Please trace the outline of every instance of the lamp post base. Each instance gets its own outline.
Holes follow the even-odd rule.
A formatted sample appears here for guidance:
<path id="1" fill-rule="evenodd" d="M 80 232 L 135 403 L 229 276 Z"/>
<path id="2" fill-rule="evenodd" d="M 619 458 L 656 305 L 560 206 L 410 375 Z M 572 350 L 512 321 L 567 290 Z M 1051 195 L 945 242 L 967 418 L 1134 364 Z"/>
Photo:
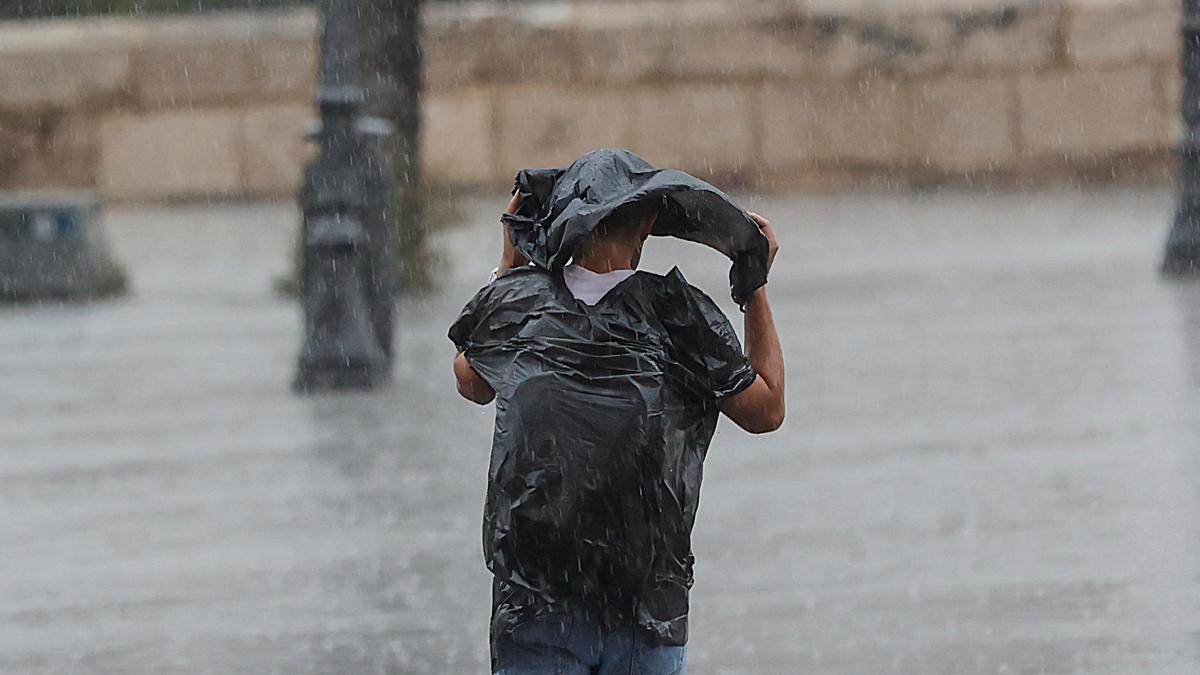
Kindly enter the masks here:
<path id="1" fill-rule="evenodd" d="M 292 383 L 293 390 L 297 393 L 316 393 L 354 390 L 369 391 L 377 388 L 390 380 L 389 370 L 380 366 L 367 366 L 347 367 L 341 364 L 334 366 L 311 366 L 302 362 L 298 372 Z"/>
<path id="2" fill-rule="evenodd" d="M 1181 194 L 1176 209 L 1171 231 L 1166 241 L 1161 273 L 1165 277 L 1171 279 L 1185 279 L 1200 278 L 1200 191 L 1200 152 L 1196 152 L 1196 145 L 1190 144 L 1184 147 L 1191 149 L 1181 153 Z"/>
<path id="3" fill-rule="evenodd" d="M 1164 277 L 1176 279 L 1189 279 L 1200 278 L 1200 242 L 1180 242 L 1182 243 L 1168 245 L 1161 268 L 1161 272 Z"/>

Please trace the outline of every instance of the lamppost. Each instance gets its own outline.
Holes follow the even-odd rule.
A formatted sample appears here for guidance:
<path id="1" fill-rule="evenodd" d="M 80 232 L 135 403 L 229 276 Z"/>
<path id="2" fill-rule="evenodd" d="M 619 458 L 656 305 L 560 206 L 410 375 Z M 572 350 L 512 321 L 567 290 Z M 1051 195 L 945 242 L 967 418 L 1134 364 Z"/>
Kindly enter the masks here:
<path id="1" fill-rule="evenodd" d="M 1180 110 L 1184 125 L 1183 136 L 1179 146 L 1178 201 L 1171 232 L 1168 238 L 1162 269 L 1164 276 L 1180 278 L 1200 277 L 1200 0 L 1183 0 L 1181 68 L 1183 79 Z"/>
<path id="2" fill-rule="evenodd" d="M 319 146 L 319 157 L 306 168 L 301 195 L 303 251 L 300 281 L 305 313 L 305 338 L 293 386 L 299 391 L 372 388 L 390 378 L 392 328 L 391 237 L 386 215 L 386 167 L 380 163 L 372 146 L 375 136 L 387 132 L 377 121 L 359 117 L 365 94 L 359 85 L 360 53 L 354 0 L 320 0 L 322 22 L 317 103 L 322 119 L 313 135 Z"/>

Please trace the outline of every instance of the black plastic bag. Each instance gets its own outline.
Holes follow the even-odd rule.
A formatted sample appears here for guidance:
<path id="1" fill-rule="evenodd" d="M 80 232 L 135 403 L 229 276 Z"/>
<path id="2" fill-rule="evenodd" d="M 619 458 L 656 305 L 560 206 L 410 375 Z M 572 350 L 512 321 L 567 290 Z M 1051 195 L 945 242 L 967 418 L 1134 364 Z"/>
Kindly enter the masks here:
<path id="1" fill-rule="evenodd" d="M 757 378 L 726 316 L 707 295 L 687 283 L 677 268 L 664 276 L 640 270 L 618 284 L 594 306 L 577 301 L 558 274 L 532 265 L 510 270 L 475 294 L 448 333 L 475 371 L 495 390 L 496 416 L 483 527 L 483 549 L 488 568 L 494 573 L 493 645 L 525 620 L 556 610 L 584 609 L 606 628 L 634 624 L 653 643 L 680 645 L 687 640 L 688 591 L 692 584 L 691 532 L 698 504 L 703 461 L 717 424 L 721 401 L 745 389 Z"/>
<path id="2" fill-rule="evenodd" d="M 624 149 L 598 149 L 582 156 L 565 169 L 527 169 L 517 173 L 515 189 L 521 197 L 517 213 L 503 216 L 515 246 L 539 267 L 560 271 L 569 261 L 579 243 L 608 216 L 621 206 L 646 200 L 659 202 L 659 214 L 651 234 L 676 237 L 704 244 L 719 251 L 731 260 L 730 287 L 733 299 L 742 307 L 767 278 L 768 242 L 754 221 L 723 192 L 706 182 L 680 171 L 655 169 L 642 158 Z"/>

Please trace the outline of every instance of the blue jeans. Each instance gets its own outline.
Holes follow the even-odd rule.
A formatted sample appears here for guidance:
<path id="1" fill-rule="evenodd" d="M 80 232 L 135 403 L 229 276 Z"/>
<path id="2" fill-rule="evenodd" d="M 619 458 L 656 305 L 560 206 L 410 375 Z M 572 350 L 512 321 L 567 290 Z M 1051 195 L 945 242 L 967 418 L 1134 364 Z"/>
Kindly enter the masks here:
<path id="1" fill-rule="evenodd" d="M 654 646 L 636 633 L 632 624 L 605 633 L 600 625 L 581 612 L 554 614 L 518 625 L 511 635 L 500 639 L 496 647 L 496 675 L 683 675 L 687 646 Z"/>

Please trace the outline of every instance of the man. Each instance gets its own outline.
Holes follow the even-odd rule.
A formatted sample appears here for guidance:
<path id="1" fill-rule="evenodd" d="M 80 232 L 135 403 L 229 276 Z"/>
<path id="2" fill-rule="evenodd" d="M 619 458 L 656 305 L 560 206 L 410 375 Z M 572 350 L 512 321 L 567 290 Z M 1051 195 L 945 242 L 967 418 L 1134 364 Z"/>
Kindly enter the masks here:
<path id="1" fill-rule="evenodd" d="M 693 582 L 690 535 L 696 512 L 703 459 L 720 412 L 751 434 L 777 430 L 784 418 L 784 362 L 764 285 L 755 288 L 745 304 L 745 354 L 727 318 L 705 294 L 686 283 L 677 268 L 664 276 L 637 270 L 643 247 L 663 209 L 663 201 L 646 197 L 617 207 L 572 248 L 572 262 L 560 270 L 529 264 L 507 229 L 495 278 L 473 298 L 449 332 L 459 349 L 453 365 L 459 393 L 478 405 L 496 401 L 496 423 L 484 526 L 484 553 L 493 576 L 492 667 L 498 674 L 587 673 L 683 673 L 687 636 L 688 590 Z M 768 220 L 749 214 L 768 244 L 765 265 L 768 269 L 779 247 Z M 518 190 L 505 213 L 521 211 L 522 193 Z"/>

